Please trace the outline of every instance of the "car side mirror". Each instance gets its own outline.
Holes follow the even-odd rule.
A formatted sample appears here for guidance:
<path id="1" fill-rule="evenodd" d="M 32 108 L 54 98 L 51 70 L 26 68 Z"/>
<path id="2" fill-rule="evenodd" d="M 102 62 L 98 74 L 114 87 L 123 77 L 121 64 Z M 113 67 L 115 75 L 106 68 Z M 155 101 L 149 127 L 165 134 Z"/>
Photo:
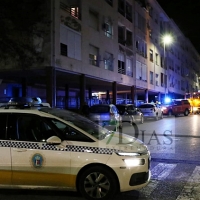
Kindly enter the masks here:
<path id="1" fill-rule="evenodd" d="M 61 139 L 59 137 L 55 136 L 52 136 L 46 140 L 47 144 L 55 144 L 56 145 L 61 144 Z"/>

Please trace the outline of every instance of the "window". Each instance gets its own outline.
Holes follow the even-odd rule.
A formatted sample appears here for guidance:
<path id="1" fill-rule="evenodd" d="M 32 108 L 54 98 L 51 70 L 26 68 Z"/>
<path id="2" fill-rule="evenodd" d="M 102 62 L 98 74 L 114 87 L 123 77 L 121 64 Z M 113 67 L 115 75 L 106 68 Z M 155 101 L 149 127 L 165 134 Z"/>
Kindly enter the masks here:
<path id="1" fill-rule="evenodd" d="M 89 13 L 90 22 L 89 20 L 89 26 L 98 31 L 99 29 L 98 25 L 99 27 L 98 18 L 98 13 L 94 11 L 90 10 Z"/>
<path id="2" fill-rule="evenodd" d="M 108 21 L 103 24 L 103 28 L 104 32 L 107 37 L 111 38 L 113 34 L 112 35 L 113 30 L 112 29 L 112 25 L 110 21 Z"/>
<path id="3" fill-rule="evenodd" d="M 92 45 L 90 45 L 89 48 L 89 62 L 90 64 L 95 66 L 99 66 L 98 60 L 99 50 L 98 48 Z"/>
<path id="4" fill-rule="evenodd" d="M 150 49 L 149 53 L 150 59 L 150 61 L 154 62 L 153 61 L 153 50 Z"/>
<path id="5" fill-rule="evenodd" d="M 118 42 L 123 45 L 125 45 L 125 27 L 123 26 L 118 26 Z"/>
<path id="6" fill-rule="evenodd" d="M 160 63 L 161 67 L 164 68 L 164 58 L 165 57 L 161 56 Z"/>
<path id="7" fill-rule="evenodd" d="M 161 82 L 161 86 L 164 87 L 164 75 L 165 74 L 161 73 L 161 80 L 160 78 Z"/>
<path id="8" fill-rule="evenodd" d="M 71 16 L 72 16 L 78 19 L 79 17 L 79 7 L 71 6 L 70 10 Z"/>
<path id="9" fill-rule="evenodd" d="M 126 4 L 126 19 L 128 19 L 131 23 L 132 21 L 132 7 L 127 1 Z"/>
<path id="10" fill-rule="evenodd" d="M 73 141 L 88 142 L 93 142 L 93 140 L 85 135 L 81 133 L 77 130 L 69 126 L 66 126 L 66 124 L 64 124 L 65 126 L 65 135 L 64 139 L 67 140 Z M 57 124 L 57 121 L 55 125 L 57 126 L 58 122 Z"/>
<path id="11" fill-rule="evenodd" d="M 124 16 L 125 14 L 125 0 L 118 0 L 118 12 Z"/>
<path id="12" fill-rule="evenodd" d="M 118 55 L 118 73 L 123 74 L 125 74 L 125 59 L 124 56 L 125 58 L 124 54 L 120 53 Z"/>
<path id="13" fill-rule="evenodd" d="M 113 71 L 113 55 L 107 52 L 105 52 L 104 63 L 105 69 L 112 71 Z"/>
<path id="14" fill-rule="evenodd" d="M 126 46 L 131 47 L 132 47 L 132 32 L 131 32 L 127 30 L 126 33 Z"/>
<path id="15" fill-rule="evenodd" d="M 19 114 L 21 113 L 17 114 L 9 115 L 8 121 L 9 125 L 8 133 L 10 137 L 12 140 L 29 141 L 34 141 L 45 142 L 49 137 L 53 136 L 57 136 L 61 138 L 63 138 L 62 137 L 59 132 L 59 130 L 56 131 L 52 128 L 53 124 L 43 121 L 43 118 L 30 114 Z"/>
<path id="16" fill-rule="evenodd" d="M 135 22 L 137 28 L 138 26 L 138 30 L 139 29 L 144 33 L 146 33 L 146 21 L 144 17 L 142 16 L 137 12 L 136 11 Z"/>
<path id="17" fill-rule="evenodd" d="M 141 62 L 136 61 L 136 79 L 142 80 L 142 67 Z"/>
<path id="18" fill-rule="evenodd" d="M 132 77 L 133 77 L 133 72 L 132 63 L 132 59 L 128 58 L 126 60 L 126 75 Z"/>
<path id="19" fill-rule="evenodd" d="M 60 51 L 61 55 L 67 56 L 71 58 L 78 59 L 76 60 L 81 60 L 81 34 L 71 29 L 66 26 L 61 24 L 60 27 Z M 71 48 L 68 48 L 69 47 Z"/>
<path id="20" fill-rule="evenodd" d="M 68 56 L 67 51 L 67 45 L 61 43 L 60 46 L 60 51 L 61 55 L 66 56 Z"/>
<path id="21" fill-rule="evenodd" d="M 145 41 L 138 37 L 137 36 L 135 44 L 137 52 L 137 53 L 146 58 L 147 58 L 147 45 Z"/>
<path id="22" fill-rule="evenodd" d="M 142 80 L 147 81 L 147 65 L 143 64 L 142 65 Z"/>
<path id="23" fill-rule="evenodd" d="M 159 61 L 158 63 L 158 53 L 156 53 L 155 56 L 156 61 L 156 65 L 158 65 Z"/>
<path id="24" fill-rule="evenodd" d="M 65 11 L 69 13 L 70 13 L 71 16 L 77 18 L 77 19 L 81 19 L 80 10 L 80 4 L 79 0 L 74 4 L 74 3 L 73 1 L 73 5 L 69 5 L 69 2 L 67 2 L 63 0 L 61 0 L 60 3 L 60 8 Z"/>
<path id="25" fill-rule="evenodd" d="M 150 84 L 153 84 L 153 73 L 154 72 L 150 71 Z"/>

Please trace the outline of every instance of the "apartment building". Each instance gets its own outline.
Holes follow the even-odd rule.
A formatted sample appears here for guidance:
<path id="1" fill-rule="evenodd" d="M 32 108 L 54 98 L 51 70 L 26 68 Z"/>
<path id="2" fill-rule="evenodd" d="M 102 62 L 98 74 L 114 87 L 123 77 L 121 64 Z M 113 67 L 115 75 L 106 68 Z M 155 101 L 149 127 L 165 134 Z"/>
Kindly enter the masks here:
<path id="1" fill-rule="evenodd" d="M 48 102 L 53 106 L 68 108 L 79 108 L 86 102 L 90 105 L 98 103 L 110 103 L 133 102 L 137 104 L 141 101 L 147 102 L 156 101 L 164 101 L 164 97 L 177 98 L 182 98 L 186 92 L 194 92 L 199 90 L 199 81 L 200 73 L 199 69 L 200 57 L 188 38 L 185 37 L 177 25 L 167 15 L 157 2 L 156 0 L 50 0 L 49 3 L 49 11 L 51 18 L 51 24 L 48 38 L 44 39 L 40 49 L 44 55 L 44 62 L 42 66 L 32 66 L 27 73 L 14 70 L 5 72 L 5 70 L 0 73 L 0 77 L 2 81 L 0 88 L 0 98 L 5 99 L 14 96 L 40 96 L 43 100 Z M 163 38 L 168 33 L 173 39 L 173 43 L 169 44 L 163 42 Z"/>

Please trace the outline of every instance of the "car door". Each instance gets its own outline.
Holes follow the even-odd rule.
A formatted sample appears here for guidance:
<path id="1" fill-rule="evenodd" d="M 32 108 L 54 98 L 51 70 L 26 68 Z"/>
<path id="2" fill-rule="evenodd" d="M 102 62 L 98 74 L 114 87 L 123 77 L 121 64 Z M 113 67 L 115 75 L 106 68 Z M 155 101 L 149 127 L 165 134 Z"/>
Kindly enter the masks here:
<path id="1" fill-rule="evenodd" d="M 11 168 L 11 164 L 10 147 L 10 141 L 8 137 L 7 136 L 6 132 L 7 120 L 7 114 L 5 113 L 1 113 L 0 116 L 0 178 L 0 184 L 7 185 L 7 184 L 11 184 L 11 175 L 12 173 Z"/>
<path id="2" fill-rule="evenodd" d="M 58 135 L 54 128 L 56 128 L 48 120 L 44 120 L 44 118 L 31 114 L 13 114 L 9 116 L 8 121 L 10 127 L 8 131 L 11 138 L 11 146 L 12 168 L 12 183 L 15 185 L 22 185 L 45 186 L 57 186 L 70 187 L 73 177 L 69 174 L 71 173 L 70 166 L 70 152 L 66 150 L 66 144 L 65 146 L 61 144 L 60 145 L 48 144 L 46 140 L 52 136 Z"/>

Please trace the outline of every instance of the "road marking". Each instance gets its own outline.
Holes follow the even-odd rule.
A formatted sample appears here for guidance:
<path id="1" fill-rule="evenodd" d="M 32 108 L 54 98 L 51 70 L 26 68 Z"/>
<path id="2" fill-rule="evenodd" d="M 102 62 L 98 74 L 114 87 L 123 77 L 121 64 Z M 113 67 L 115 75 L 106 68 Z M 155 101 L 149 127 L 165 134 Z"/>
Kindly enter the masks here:
<path id="1" fill-rule="evenodd" d="M 151 179 L 149 184 L 144 188 L 140 190 L 142 194 L 143 195 L 147 197 L 147 196 L 151 196 L 150 195 L 154 190 L 157 186 L 160 180 L 162 180 L 166 178 L 177 165 L 178 164 L 172 164 L 160 163 L 154 167 L 151 171 Z"/>
<path id="2" fill-rule="evenodd" d="M 200 198 L 199 193 L 200 195 L 200 166 L 196 166 L 192 174 L 188 180 L 186 185 L 184 187 L 181 193 L 176 200 L 199 200 Z"/>

